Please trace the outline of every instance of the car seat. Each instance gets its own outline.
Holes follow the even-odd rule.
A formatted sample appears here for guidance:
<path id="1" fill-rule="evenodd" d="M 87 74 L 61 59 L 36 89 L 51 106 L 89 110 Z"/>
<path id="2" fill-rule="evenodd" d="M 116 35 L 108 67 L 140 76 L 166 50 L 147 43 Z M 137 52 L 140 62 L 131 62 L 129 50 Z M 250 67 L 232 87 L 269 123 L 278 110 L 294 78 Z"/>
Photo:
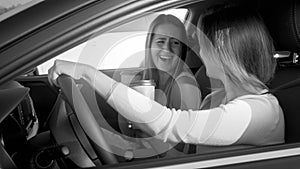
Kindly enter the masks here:
<path id="1" fill-rule="evenodd" d="M 188 37 L 190 45 L 191 44 L 192 44 L 187 53 L 187 56 L 185 60 L 186 65 L 188 66 L 193 73 L 197 82 L 201 92 L 202 100 L 212 91 L 212 88 L 216 88 L 221 87 L 221 81 L 216 79 L 210 78 L 206 75 L 206 70 L 205 66 L 202 61 L 199 54 L 199 46 L 198 41 L 193 33 L 194 36 L 190 36 Z"/>
<path id="2" fill-rule="evenodd" d="M 269 85 L 272 93 L 276 96 L 282 108 L 284 113 L 285 123 L 285 139 L 286 143 L 300 142 L 300 131 L 298 130 L 299 126 L 300 118 L 300 106 L 299 102 L 300 96 L 300 65 L 297 60 L 298 55 L 300 51 L 300 2 L 296 0 L 290 0 L 282 2 L 276 1 L 272 2 L 272 7 L 266 2 L 261 2 L 266 4 L 263 4 L 261 9 L 262 17 L 267 21 L 266 24 L 270 31 L 272 38 L 273 38 L 276 51 L 287 51 L 291 52 L 289 59 L 282 62 L 278 59 L 278 66 L 274 78 Z M 272 10 L 264 10 L 267 8 L 272 8 Z M 264 11 L 272 11 L 267 13 Z"/>
<path id="3" fill-rule="evenodd" d="M 266 24 L 274 41 L 276 51 L 288 51 L 291 53 L 289 58 L 285 59 L 283 63 L 280 58 L 278 61 L 278 66 L 274 78 L 268 85 L 272 92 L 277 98 L 284 112 L 285 124 L 285 143 L 300 142 L 300 131 L 298 131 L 300 120 L 300 106 L 299 102 L 300 96 L 300 65 L 297 60 L 300 53 L 300 2 L 296 0 L 288 0 L 286 1 L 273 1 L 271 7 L 268 1 L 261 1 L 258 9 Z M 217 84 L 217 80 L 207 77 L 205 67 L 202 63 L 200 57 L 191 51 L 186 58 L 186 62 L 193 72 L 201 90 L 203 98 L 211 92 L 211 86 L 212 82 Z M 271 10 L 267 8 L 273 8 Z"/>

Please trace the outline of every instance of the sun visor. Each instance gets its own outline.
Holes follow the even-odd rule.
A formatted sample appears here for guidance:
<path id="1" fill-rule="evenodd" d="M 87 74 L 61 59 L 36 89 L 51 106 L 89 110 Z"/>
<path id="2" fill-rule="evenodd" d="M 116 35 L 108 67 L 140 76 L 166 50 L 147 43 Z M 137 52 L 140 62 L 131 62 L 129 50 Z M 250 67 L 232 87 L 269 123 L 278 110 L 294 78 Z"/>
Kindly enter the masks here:
<path id="1" fill-rule="evenodd" d="M 29 91 L 29 89 L 28 88 L 24 88 L 18 87 L 19 88 L 7 89 L 1 89 L 0 92 L 0 123 L 12 112 L 28 93 Z"/>

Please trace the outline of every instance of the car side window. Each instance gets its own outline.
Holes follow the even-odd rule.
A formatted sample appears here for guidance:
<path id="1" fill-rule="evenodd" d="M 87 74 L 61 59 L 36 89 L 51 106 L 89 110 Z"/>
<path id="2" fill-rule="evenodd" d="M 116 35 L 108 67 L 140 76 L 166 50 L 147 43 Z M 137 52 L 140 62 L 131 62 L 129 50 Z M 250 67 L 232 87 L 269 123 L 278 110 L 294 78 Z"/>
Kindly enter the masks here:
<path id="1" fill-rule="evenodd" d="M 108 32 L 95 37 L 81 44 L 76 46 L 36 67 L 39 75 L 43 75 L 48 74 L 48 70 L 53 64 L 56 59 L 79 62 L 91 65 L 97 68 L 102 70 L 106 69 L 129 68 L 137 68 L 141 66 L 144 60 L 145 46 L 146 38 L 149 25 L 154 18 L 160 14 L 171 14 L 175 16 L 184 23 L 189 10 L 182 8 L 177 9 L 172 9 L 156 13 L 154 13 L 120 26 Z"/>

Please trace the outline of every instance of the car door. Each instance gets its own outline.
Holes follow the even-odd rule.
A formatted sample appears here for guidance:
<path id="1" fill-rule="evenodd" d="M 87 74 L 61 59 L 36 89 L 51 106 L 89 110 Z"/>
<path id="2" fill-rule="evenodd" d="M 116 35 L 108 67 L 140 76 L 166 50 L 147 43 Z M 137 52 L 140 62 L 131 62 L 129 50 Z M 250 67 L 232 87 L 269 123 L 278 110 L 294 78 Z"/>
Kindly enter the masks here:
<path id="1" fill-rule="evenodd" d="M 79 44 L 94 36 L 93 34 L 98 35 L 113 29 L 120 25 L 146 15 L 142 12 L 149 11 L 160 11 L 164 9 L 175 8 L 197 2 L 187 1 L 163 1 L 159 3 L 152 1 L 128 1 L 123 3 L 114 1 L 90 1 L 77 8 L 81 10 L 74 10 L 67 15 L 54 19 L 45 26 L 37 31 L 22 37 L 26 32 L 19 35 L 20 39 L 11 43 L 0 42 L 4 44 L 1 49 L 1 57 L 8 58 L 1 64 L 0 83 L 17 76 L 30 69 L 35 68 L 49 60 Z M 136 161 L 119 164 L 97 167 L 100 168 L 157 168 L 161 167 L 168 168 L 267 168 L 280 168 L 288 166 L 288 168 L 299 168 L 300 164 L 300 146 L 298 142 L 293 143 L 263 147 L 240 149 L 234 150 L 230 148 L 226 150 L 201 154 L 197 154 L 169 159 L 153 159 Z M 42 112 L 42 118 L 46 120 L 57 94 L 57 90 L 50 86 L 47 80 L 47 75 L 36 74 L 34 75 L 20 76 L 16 79 L 25 86 L 29 87 L 34 100 L 38 106 L 38 111 Z M 110 76 L 121 81 L 121 72 L 126 72 L 127 68 L 120 68 L 119 71 L 112 69 L 102 70 Z M 66 2 L 58 2 L 52 1 L 51 4 L 56 7 L 60 4 L 59 10 L 64 6 Z M 13 54 L 20 56 L 19 58 L 9 59 Z M 93 47 L 92 42 L 86 49 L 90 49 Z M 84 57 L 78 60 L 85 61 Z M 201 8 L 202 2 L 198 2 Z M 92 60 L 91 64 L 96 64 Z M 31 11 L 32 14 L 37 11 Z M 9 41 L 13 42 L 14 38 Z"/>

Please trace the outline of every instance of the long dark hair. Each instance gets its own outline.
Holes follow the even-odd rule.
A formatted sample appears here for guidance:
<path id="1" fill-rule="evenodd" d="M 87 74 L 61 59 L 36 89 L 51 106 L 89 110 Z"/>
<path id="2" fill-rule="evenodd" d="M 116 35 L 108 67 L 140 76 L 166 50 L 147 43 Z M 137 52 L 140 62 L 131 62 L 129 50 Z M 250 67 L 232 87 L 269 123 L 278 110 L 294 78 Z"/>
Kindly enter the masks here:
<path id="1" fill-rule="evenodd" d="M 150 79 L 155 81 L 157 87 L 161 86 L 165 86 L 164 87 L 160 89 L 163 90 L 167 95 L 177 75 L 181 72 L 182 72 L 183 66 L 182 62 L 183 61 L 185 60 L 187 52 L 187 37 L 185 28 L 183 23 L 176 17 L 172 15 L 167 15 L 161 14 L 153 20 L 148 30 L 148 32 L 146 40 L 145 61 L 145 66 L 146 70 L 143 73 L 142 78 L 145 79 Z M 175 72 L 172 76 L 171 74 L 168 79 L 166 84 L 160 84 L 159 79 L 161 74 L 166 73 L 157 69 L 152 59 L 151 53 L 151 49 L 150 51 L 152 41 L 155 34 L 155 30 L 157 26 L 167 23 L 171 24 L 180 29 L 183 38 L 178 40 L 181 42 L 182 50 L 182 52 L 179 57 L 182 61 L 181 60 L 176 67 Z"/>

